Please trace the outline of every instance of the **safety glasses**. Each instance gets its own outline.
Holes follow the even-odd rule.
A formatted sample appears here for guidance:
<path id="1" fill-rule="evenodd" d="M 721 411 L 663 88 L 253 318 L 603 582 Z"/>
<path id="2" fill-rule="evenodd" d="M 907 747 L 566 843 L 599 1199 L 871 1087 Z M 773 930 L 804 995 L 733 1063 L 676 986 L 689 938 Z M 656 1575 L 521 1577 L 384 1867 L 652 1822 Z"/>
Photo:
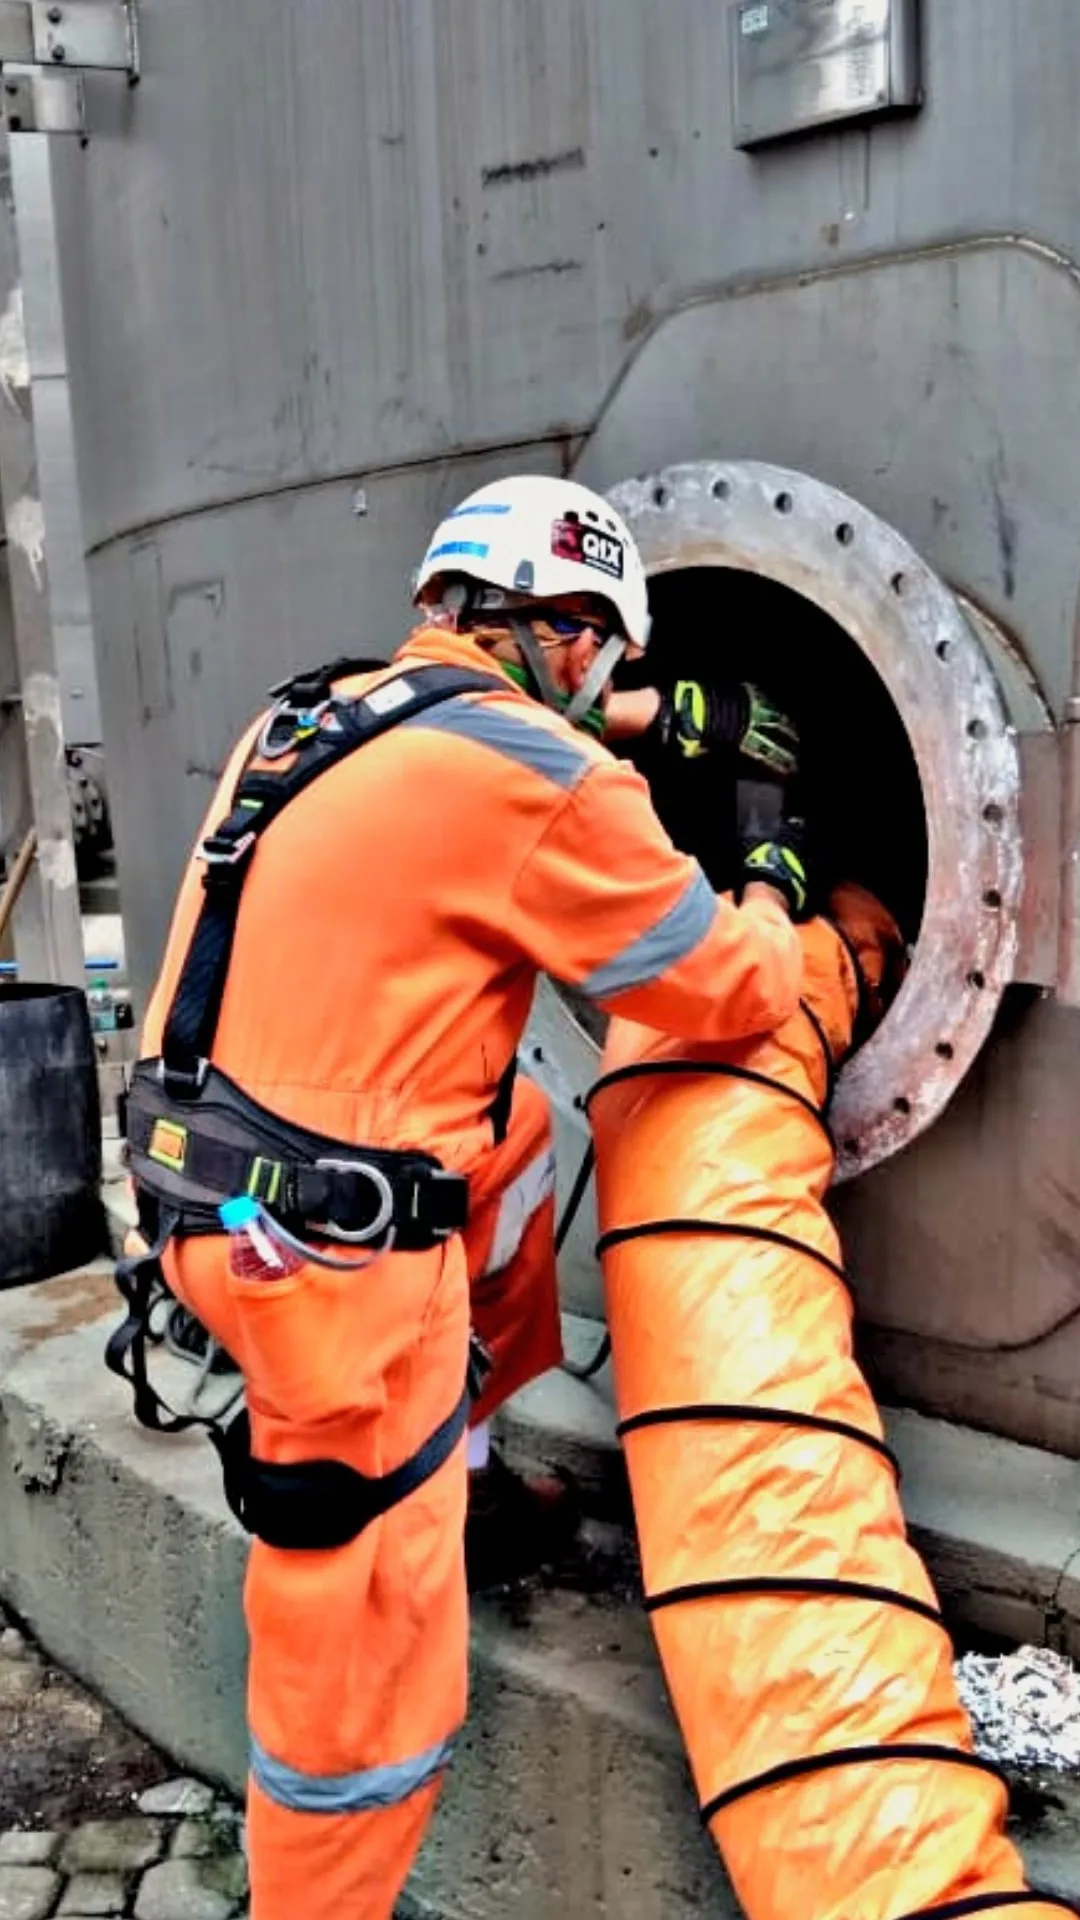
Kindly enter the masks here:
<path id="1" fill-rule="evenodd" d="M 590 630 L 601 644 L 614 637 L 623 638 L 621 629 L 604 614 L 582 615 L 570 614 L 559 609 L 546 607 L 530 607 L 528 611 L 530 620 L 540 621 L 546 626 L 561 640 L 572 642 Z"/>

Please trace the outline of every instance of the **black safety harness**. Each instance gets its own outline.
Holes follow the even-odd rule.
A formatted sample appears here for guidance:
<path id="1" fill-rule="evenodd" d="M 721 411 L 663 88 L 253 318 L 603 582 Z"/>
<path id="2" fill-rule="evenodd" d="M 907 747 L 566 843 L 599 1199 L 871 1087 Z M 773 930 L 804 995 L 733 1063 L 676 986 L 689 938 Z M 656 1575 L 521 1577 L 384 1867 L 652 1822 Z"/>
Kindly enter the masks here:
<path id="1" fill-rule="evenodd" d="M 205 1427 L 222 1460 L 227 1501 L 244 1526 L 274 1547 L 319 1549 L 344 1545 L 429 1478 L 449 1456 L 464 1430 L 478 1371 L 474 1347 L 464 1390 L 454 1408 L 414 1454 L 386 1476 L 370 1477 L 335 1459 L 280 1466 L 253 1457 L 246 1411 L 225 1419 L 172 1411 L 149 1382 L 147 1359 L 155 1305 L 163 1293 L 160 1259 L 170 1239 L 222 1232 L 217 1207 L 233 1195 L 250 1194 L 291 1234 L 368 1250 L 429 1250 L 465 1226 L 468 1209 L 468 1181 L 425 1152 L 389 1150 L 341 1142 L 288 1122 L 255 1102 L 211 1061 L 245 883 L 262 837 L 285 807 L 317 779 L 367 743 L 439 703 L 504 685 L 496 675 L 435 665 L 406 669 L 352 699 L 334 694 L 334 681 L 386 663 L 342 659 L 273 688 L 274 705 L 235 788 L 230 810 L 201 845 L 204 897 L 163 1031 L 161 1056 L 137 1062 L 122 1113 L 146 1251 L 119 1261 L 115 1275 L 129 1312 L 107 1346 L 107 1365 L 130 1383 L 140 1424 L 164 1434 Z M 515 1063 L 511 1059 L 489 1113 L 497 1140 L 505 1134 Z"/>

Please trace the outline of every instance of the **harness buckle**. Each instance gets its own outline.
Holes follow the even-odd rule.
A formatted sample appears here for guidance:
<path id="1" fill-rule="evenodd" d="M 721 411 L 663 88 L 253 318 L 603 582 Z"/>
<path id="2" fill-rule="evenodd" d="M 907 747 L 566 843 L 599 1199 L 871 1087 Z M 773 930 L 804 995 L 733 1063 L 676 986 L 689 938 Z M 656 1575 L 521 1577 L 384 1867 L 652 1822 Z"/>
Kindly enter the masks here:
<path id="1" fill-rule="evenodd" d="M 179 1099 L 192 1099 L 201 1092 L 205 1084 L 210 1065 L 209 1059 L 199 1057 L 193 1070 L 167 1066 L 163 1057 L 157 1063 L 155 1076 L 159 1085 Z"/>
<path id="2" fill-rule="evenodd" d="M 359 1175 L 368 1180 L 374 1188 L 379 1203 L 375 1218 L 360 1229 L 346 1229 L 330 1222 L 309 1220 L 307 1226 L 329 1239 L 349 1244 L 363 1244 L 380 1237 L 393 1223 L 395 1208 L 395 1195 L 390 1181 L 380 1168 L 367 1161 L 336 1158 L 322 1158 L 315 1161 L 316 1170 Z"/>
<path id="3" fill-rule="evenodd" d="M 198 857 L 208 867 L 233 867 L 239 864 L 255 845 L 257 836 L 253 830 L 249 830 L 234 840 L 224 839 L 218 834 L 211 834 L 198 849 Z"/>
<path id="4" fill-rule="evenodd" d="M 466 1198 L 460 1209 L 460 1218 L 451 1224 L 439 1225 L 429 1220 L 425 1224 L 433 1240 L 442 1241 L 461 1231 L 467 1220 L 467 1186 L 459 1172 L 442 1167 L 435 1167 L 425 1172 L 424 1183 L 452 1183 L 455 1189 L 464 1191 Z M 414 1191 L 413 1214 L 414 1219 L 419 1215 L 418 1192 Z"/>

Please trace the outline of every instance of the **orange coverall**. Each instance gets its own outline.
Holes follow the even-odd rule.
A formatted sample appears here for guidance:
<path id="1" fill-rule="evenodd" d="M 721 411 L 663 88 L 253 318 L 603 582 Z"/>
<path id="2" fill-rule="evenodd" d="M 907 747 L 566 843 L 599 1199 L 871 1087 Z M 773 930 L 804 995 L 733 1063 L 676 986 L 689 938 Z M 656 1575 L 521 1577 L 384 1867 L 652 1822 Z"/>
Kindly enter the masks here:
<path id="1" fill-rule="evenodd" d="M 772 1028 L 793 1011 L 802 971 L 798 942 L 779 903 L 757 898 L 740 910 L 716 897 L 695 862 L 673 849 L 638 774 L 510 683 L 459 697 L 411 719 L 328 771 L 273 821 L 247 877 L 213 1056 L 216 1065 L 272 1112 L 347 1143 L 424 1148 L 470 1178 L 471 1218 L 465 1233 L 425 1253 L 389 1253 L 358 1277 L 308 1267 L 278 1282 L 234 1278 L 219 1237 L 184 1239 L 165 1256 L 169 1285 L 238 1360 L 245 1374 L 255 1456 L 279 1464 L 329 1456 L 376 1476 L 405 1460 L 456 1404 L 464 1374 L 470 1317 L 496 1360 L 474 1420 L 561 1357 L 553 1246 L 553 1171 L 546 1104 L 534 1086 L 519 1082 L 506 1140 L 494 1146 L 488 1109 L 527 1019 L 538 970 L 546 970 L 632 1018 L 701 1040 L 726 1040 Z M 433 1477 L 340 1550 L 285 1551 L 254 1541 L 246 1586 L 252 1755 L 249 1813 L 254 1920 L 380 1920 L 391 1913 L 432 1809 L 466 1706 L 467 1610 L 462 1544 L 466 1481 L 464 1443 Z M 201 867 L 191 862 L 144 1034 L 144 1052 L 155 1054 L 201 900 Z M 492 670 L 493 662 L 468 637 L 434 627 L 417 630 L 385 673 L 339 684 L 355 693 L 392 673 L 430 662 Z M 228 768 L 209 820 L 223 816 L 253 735 Z"/>

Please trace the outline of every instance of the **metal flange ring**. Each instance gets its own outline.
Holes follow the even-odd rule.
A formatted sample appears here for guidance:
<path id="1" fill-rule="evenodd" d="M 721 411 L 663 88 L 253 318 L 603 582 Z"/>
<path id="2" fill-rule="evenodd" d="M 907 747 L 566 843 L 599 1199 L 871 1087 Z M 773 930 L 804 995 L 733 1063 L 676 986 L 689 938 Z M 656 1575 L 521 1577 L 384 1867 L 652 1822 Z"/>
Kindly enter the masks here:
<path id="1" fill-rule="evenodd" d="M 1004 990 L 1014 976 L 1023 872 L 1020 814 L 1020 766 L 1016 738 L 984 648 L 952 592 L 897 532 L 846 495 L 801 473 L 756 463 L 705 461 L 674 466 L 613 488 L 609 497 L 631 526 L 650 574 L 710 566 L 748 571 L 782 583 L 823 609 L 860 648 L 885 684 L 907 732 L 919 773 L 927 821 L 928 873 L 923 919 L 909 975 L 884 1023 L 843 1071 L 832 1111 L 840 1180 L 875 1166 L 923 1132 L 940 1114 L 989 1035 Z M 579 1093 L 583 1067 L 598 1051 L 567 1008 L 557 1015 L 551 994 L 539 1001 L 549 1067 L 561 1084 Z"/>

